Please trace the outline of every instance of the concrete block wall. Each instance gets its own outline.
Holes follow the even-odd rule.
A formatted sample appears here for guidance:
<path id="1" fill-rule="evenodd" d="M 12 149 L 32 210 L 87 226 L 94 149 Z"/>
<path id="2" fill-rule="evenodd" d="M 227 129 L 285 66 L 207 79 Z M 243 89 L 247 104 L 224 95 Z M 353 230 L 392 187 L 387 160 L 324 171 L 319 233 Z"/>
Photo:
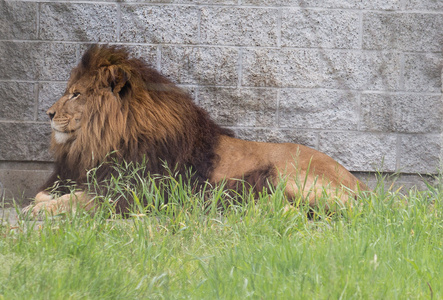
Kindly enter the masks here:
<path id="1" fill-rule="evenodd" d="M 92 43 L 108 43 L 124 45 L 191 93 L 199 104 L 206 108 L 219 124 L 234 129 L 240 138 L 265 141 L 302 143 L 327 153 L 355 172 L 399 172 L 407 174 L 436 174 L 442 149 L 441 124 L 443 113 L 441 86 L 441 73 L 443 41 L 443 2 L 432 0 L 191 0 L 130 0 L 60 1 L 28 0 L 20 1 L 2 0 L 0 6 L 0 180 L 11 194 L 32 195 L 51 169 L 51 158 L 48 148 L 50 130 L 45 111 L 62 94 L 71 69 L 79 60 L 84 50 Z"/>

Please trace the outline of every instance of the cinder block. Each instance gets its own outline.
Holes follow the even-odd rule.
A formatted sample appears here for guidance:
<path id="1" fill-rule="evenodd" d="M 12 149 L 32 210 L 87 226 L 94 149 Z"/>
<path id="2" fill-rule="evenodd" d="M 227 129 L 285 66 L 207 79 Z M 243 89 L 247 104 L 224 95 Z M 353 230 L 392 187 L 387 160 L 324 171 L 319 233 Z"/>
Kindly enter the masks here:
<path id="1" fill-rule="evenodd" d="M 0 39 L 37 39 L 37 3 L 10 1 L 0 1 Z"/>
<path id="2" fill-rule="evenodd" d="M 442 149 L 441 142 L 441 137 L 439 133 L 434 135 L 401 135 L 400 162 L 399 171 L 401 172 L 408 173 L 437 174 L 440 167 L 440 154 Z"/>
<path id="3" fill-rule="evenodd" d="M 4 41 L 0 43 L 0 64 L 3 68 L 0 74 L 0 79 L 27 80 L 67 80 L 71 70 L 75 65 L 76 59 L 76 52 L 77 46 L 73 44 L 35 42 L 12 42 Z"/>
<path id="4" fill-rule="evenodd" d="M 175 0 L 173 1 L 183 3 L 204 4 L 232 4 L 238 4 L 238 0 L 183 0 L 185 1 L 179 0 Z M 156 0 L 152 0 L 154 1 Z"/>
<path id="5" fill-rule="evenodd" d="M 6 169 L 0 169 L 0 181 L 4 187 L 5 198 L 6 202 L 12 204 L 12 200 L 14 200 L 16 204 L 22 207 L 30 203 L 33 198 L 50 175 L 52 171 L 48 170 L 36 170 L 28 169 L 24 170 Z"/>
<path id="6" fill-rule="evenodd" d="M 301 9 L 284 9 L 282 15 L 281 34 L 282 46 L 295 47 L 312 47 L 354 49 L 359 47 L 359 13 L 355 11 L 339 10 L 323 10 Z"/>
<path id="7" fill-rule="evenodd" d="M 362 117 L 361 130 L 372 131 L 391 132 L 414 133 L 435 133 L 441 131 L 441 121 L 443 118 L 443 107 L 440 96 L 433 96 L 418 94 L 390 94 L 366 93 L 362 95 L 361 106 L 361 115 Z"/>
<path id="8" fill-rule="evenodd" d="M 238 50 L 233 48 L 217 47 L 162 47 L 161 72 L 168 76 L 173 80 L 181 84 L 219 85 L 238 85 Z"/>
<path id="9" fill-rule="evenodd" d="M 244 126 L 267 127 L 274 127 L 277 123 L 277 117 L 276 113 L 277 107 L 277 91 L 270 89 L 249 89 L 245 88 L 241 89 L 231 88 L 201 88 L 199 92 L 199 104 L 208 111 L 213 119 L 219 124 L 223 126 Z"/>
<path id="10" fill-rule="evenodd" d="M 425 53 L 427 54 L 405 54 L 404 79 L 404 88 L 406 91 L 439 93 L 441 90 L 441 72 L 443 64 L 443 57 L 439 54 Z"/>
<path id="11" fill-rule="evenodd" d="M 321 85 L 324 76 L 320 68 L 320 59 L 318 50 L 286 49 L 259 49 L 244 49 L 242 56 L 242 85 L 248 86 L 267 87 L 290 87 L 313 88 Z"/>
<path id="12" fill-rule="evenodd" d="M 130 3 L 153 3 L 157 4 L 159 3 L 163 3 L 188 4 L 214 4 L 212 5 L 221 4 L 238 4 L 238 0 L 125 0 L 125 2 Z M 114 0 L 106 0 L 109 1 L 116 1 Z"/>
<path id="13" fill-rule="evenodd" d="M 443 2 L 439 0 L 406 0 L 405 7 L 410 10 L 427 10 L 432 12 L 439 11 L 443 11 Z"/>
<path id="14" fill-rule="evenodd" d="M 134 42 L 143 43 L 164 44 L 162 43 L 197 44 L 199 41 L 199 9 L 194 6 L 148 5 L 128 5 L 121 6 L 121 32 L 120 41 L 134 43 Z"/>
<path id="15" fill-rule="evenodd" d="M 37 58 L 39 50 L 38 49 L 40 44 L 36 43 L 16 42 L 0 41 L 0 64 L 2 67 L 2 72 L 0 72 L 0 79 L 12 79 L 16 80 L 25 79 L 38 79 L 38 66 L 39 62 Z"/>
<path id="16" fill-rule="evenodd" d="M 106 42 L 115 41 L 117 37 L 117 9 L 115 5 L 103 4 L 94 4 L 54 3 L 42 3 L 40 14 L 40 38 L 45 40 L 68 41 L 83 41 Z"/>
<path id="17" fill-rule="evenodd" d="M 351 171 L 379 171 L 392 172 L 396 170 L 396 143 L 397 139 L 396 134 L 351 132 L 321 132 L 319 139 L 319 150 L 327 154 L 338 161 Z"/>
<path id="18" fill-rule="evenodd" d="M 359 115 L 359 102 L 357 93 L 342 91 L 313 90 L 283 89 L 281 92 L 279 106 L 279 127 L 299 128 L 332 129 L 357 130 Z"/>
<path id="19" fill-rule="evenodd" d="M 35 90 L 35 84 L 31 83 L 5 82 L 0 82 L 0 93 L 1 97 L 0 120 L 34 120 L 35 105 L 36 101 Z"/>
<path id="20" fill-rule="evenodd" d="M 384 52 L 373 52 L 341 50 L 327 50 L 322 52 L 322 67 L 324 79 L 322 86 L 328 88 L 348 90 L 378 90 L 382 91 L 389 90 L 398 90 L 399 84 L 401 66 L 400 53 Z"/>
<path id="21" fill-rule="evenodd" d="M 392 13 L 365 13 L 363 19 L 363 49 L 378 49 L 412 51 L 440 52 L 443 42 L 443 37 L 441 33 L 441 28 L 443 28 L 443 17 L 439 14 L 413 13 L 401 13 L 396 12 Z"/>
<path id="22" fill-rule="evenodd" d="M 141 45 L 125 45 L 125 48 L 130 52 L 130 56 L 132 57 L 141 59 L 151 67 L 157 70 L 158 58 L 159 60 L 157 51 L 158 47 L 159 46 Z"/>
<path id="23" fill-rule="evenodd" d="M 197 97 L 199 88 L 198 86 L 190 85 L 178 85 L 182 90 L 184 92 L 188 94 L 194 102 L 198 104 L 198 100 Z"/>
<path id="24" fill-rule="evenodd" d="M 317 134 L 311 131 L 301 130 L 284 129 L 278 128 L 235 128 L 236 137 L 247 140 L 263 142 L 280 143 L 285 143 L 287 142 L 301 144 L 313 148 L 317 148 Z"/>
<path id="25" fill-rule="evenodd" d="M 154 45 L 136 45 L 116 43 L 106 43 L 109 45 L 120 47 L 124 47 L 129 53 L 130 57 L 138 58 L 142 60 L 150 66 L 150 67 L 157 68 L 158 60 L 158 54 L 157 52 L 158 46 Z M 86 44 L 79 44 L 79 60 L 83 55 L 92 45 L 88 43 Z"/>
<path id="26" fill-rule="evenodd" d="M 37 57 L 38 61 L 41 65 L 38 66 L 39 68 L 38 78 L 41 80 L 67 80 L 73 67 L 75 67 L 77 63 L 77 59 L 76 54 L 77 47 L 75 44 L 53 43 L 42 43 L 37 45 L 40 52 L 35 54 Z"/>
<path id="27" fill-rule="evenodd" d="M 400 0 L 374 0 L 370 1 L 354 0 L 306 0 L 301 1 L 299 0 L 242 0 L 242 4 L 247 5 L 275 6 L 288 6 L 304 8 L 316 7 L 323 8 L 334 8 L 357 9 L 382 10 L 394 10 L 400 8 Z M 434 0 L 427 0 L 430 1 Z"/>
<path id="28" fill-rule="evenodd" d="M 436 183 L 435 176 L 428 176 L 425 174 L 402 174 L 380 173 L 381 174 L 358 172 L 352 172 L 361 181 L 365 183 L 369 188 L 374 189 L 376 188 L 378 184 L 384 184 L 385 190 L 398 191 L 403 194 L 408 195 L 410 190 L 413 189 L 420 191 L 428 190 L 427 183 L 432 185 Z M 380 179 L 384 180 L 381 183 Z"/>
<path id="29" fill-rule="evenodd" d="M 210 6 L 201 8 L 201 40 L 202 44 L 221 45 L 252 46 L 277 46 L 278 32 L 278 10 L 269 8 L 270 9 L 230 7 L 219 7 Z"/>
<path id="30" fill-rule="evenodd" d="M 31 123 L 0 123 L 0 160 L 9 161 L 50 161 L 51 157 L 49 151 L 50 134 L 51 130 L 47 124 Z"/>

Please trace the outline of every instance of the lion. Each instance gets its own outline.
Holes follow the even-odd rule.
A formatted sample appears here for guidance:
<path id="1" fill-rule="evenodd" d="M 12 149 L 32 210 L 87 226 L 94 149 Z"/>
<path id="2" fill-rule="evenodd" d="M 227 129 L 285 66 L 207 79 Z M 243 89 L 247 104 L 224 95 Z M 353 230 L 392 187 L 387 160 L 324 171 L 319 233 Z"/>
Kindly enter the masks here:
<path id="1" fill-rule="evenodd" d="M 356 197 L 359 190 L 367 190 L 366 186 L 335 160 L 323 153 L 300 144 L 255 142 L 238 139 L 231 130 L 220 127 L 210 117 L 207 112 L 195 104 L 189 95 L 140 59 L 130 57 L 128 51 L 123 47 L 104 45 L 93 45 L 83 55 L 80 62 L 72 71 L 64 95 L 47 110 L 52 129 L 51 144 L 55 160 L 54 171 L 35 198 L 35 202 L 26 208 L 35 215 L 43 212 L 56 213 L 67 210 L 75 203 L 88 210 L 93 210 L 96 205 L 94 195 L 85 188 L 89 170 L 96 168 L 97 180 L 102 181 L 112 176 L 113 169 L 105 163 L 110 155 L 119 161 L 142 162 L 145 158 L 149 174 L 165 174 L 165 164 L 176 167 L 179 174 L 185 174 L 186 170 L 192 169 L 192 181 L 200 185 L 207 183 L 216 186 L 223 182 L 226 189 L 235 188 L 240 179 L 247 183 L 258 193 L 264 189 L 277 186 L 282 179 L 286 181 L 284 192 L 289 203 L 299 196 L 312 207 L 317 206 L 319 198 L 326 195 L 329 204 L 336 202 L 343 204 Z M 58 190 L 48 190 L 57 182 L 75 182 L 78 191 L 72 193 L 62 184 L 58 184 Z M 129 204 L 117 201 L 116 205 L 122 213 Z"/>

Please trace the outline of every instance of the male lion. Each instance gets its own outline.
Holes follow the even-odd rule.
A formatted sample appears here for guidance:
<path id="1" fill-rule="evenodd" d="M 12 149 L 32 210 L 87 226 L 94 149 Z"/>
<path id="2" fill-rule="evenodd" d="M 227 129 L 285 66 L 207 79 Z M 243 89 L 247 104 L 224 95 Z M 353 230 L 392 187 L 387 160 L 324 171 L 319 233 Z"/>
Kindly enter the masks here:
<path id="1" fill-rule="evenodd" d="M 47 112 L 51 121 L 52 133 L 51 145 L 55 155 L 55 170 L 35 198 L 35 203 L 28 207 L 35 214 L 45 211 L 55 213 L 69 209 L 73 202 L 89 210 L 94 206 L 90 201 L 94 196 L 86 191 L 87 171 L 97 167 L 96 175 L 99 182 L 111 177 L 114 168 L 104 162 L 111 158 L 119 161 L 140 162 L 146 159 L 149 174 L 165 174 L 164 164 L 177 167 L 179 174 L 185 174 L 188 169 L 192 170 L 192 181 L 198 184 L 227 182 L 226 188 L 234 188 L 241 178 L 258 192 L 271 185 L 276 186 L 282 177 L 287 181 L 285 192 L 289 201 L 300 196 L 311 205 L 315 206 L 320 196 L 327 196 L 329 203 L 345 203 L 360 188 L 367 189 L 353 175 L 337 162 L 325 154 L 302 145 L 286 143 L 280 144 L 253 142 L 236 139 L 231 131 L 217 126 L 204 110 L 194 104 L 190 97 L 166 78 L 138 59 L 130 58 L 126 50 L 118 47 L 94 45 L 87 50 L 78 66 L 73 69 L 65 93 Z M 75 182 L 79 191 L 72 195 L 60 183 L 58 193 L 62 193 L 61 197 L 53 197 L 47 190 L 57 182 L 65 183 L 70 181 Z M 116 205 L 122 213 L 127 204 L 120 201 Z"/>

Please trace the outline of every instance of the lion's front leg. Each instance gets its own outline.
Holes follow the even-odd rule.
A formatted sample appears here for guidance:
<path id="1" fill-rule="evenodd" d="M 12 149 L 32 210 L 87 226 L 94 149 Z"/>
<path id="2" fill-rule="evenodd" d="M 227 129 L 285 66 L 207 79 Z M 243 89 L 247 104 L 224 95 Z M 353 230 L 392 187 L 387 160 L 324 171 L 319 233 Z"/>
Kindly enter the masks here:
<path id="1" fill-rule="evenodd" d="M 93 200 L 91 196 L 84 192 L 78 192 L 70 194 L 66 194 L 59 197 L 55 198 L 47 192 L 41 192 L 36 195 L 34 204 L 28 206 L 23 210 L 24 214 L 31 210 L 33 217 L 38 216 L 47 213 L 51 215 L 56 215 L 61 213 L 70 212 L 74 212 L 77 208 L 81 208 L 89 211 L 94 208 Z"/>
<path id="2" fill-rule="evenodd" d="M 40 192 L 35 196 L 34 201 L 35 203 L 46 202 L 52 200 L 53 200 L 54 197 L 52 195 L 45 191 L 41 191 L 43 192 Z"/>

